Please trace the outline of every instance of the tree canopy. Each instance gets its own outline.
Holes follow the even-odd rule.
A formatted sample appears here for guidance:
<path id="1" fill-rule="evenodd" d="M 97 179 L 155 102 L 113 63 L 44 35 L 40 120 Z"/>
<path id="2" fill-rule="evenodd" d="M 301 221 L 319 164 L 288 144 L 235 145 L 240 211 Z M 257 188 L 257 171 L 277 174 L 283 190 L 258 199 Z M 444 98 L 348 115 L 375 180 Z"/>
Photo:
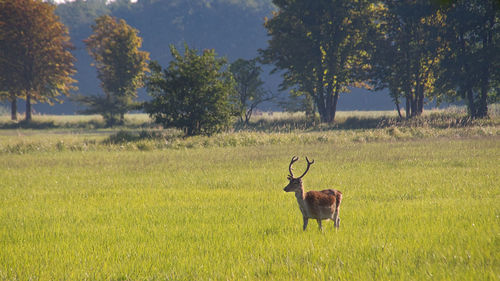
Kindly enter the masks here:
<path id="1" fill-rule="evenodd" d="M 229 96 L 234 94 L 235 84 L 231 74 L 226 68 L 227 61 L 223 58 L 218 58 L 214 50 L 204 50 L 200 56 L 195 49 L 190 49 L 186 44 L 183 56 L 172 44 L 170 48 L 173 58 L 167 69 L 162 69 L 158 63 L 153 62 L 150 67 L 152 72 L 147 81 L 147 92 L 154 98 L 145 104 L 145 110 L 156 122 L 166 127 L 175 127 L 184 130 L 187 135 L 193 135 L 204 134 L 208 135 L 219 132 L 228 126 L 233 109 L 229 101 Z"/>
<path id="2" fill-rule="evenodd" d="M 318 112 L 322 122 L 333 122 L 339 99 L 353 88 L 365 87 L 376 90 L 388 89 L 401 117 L 402 103 L 408 118 L 421 116 L 425 105 L 446 102 L 465 102 L 471 118 L 487 117 L 488 104 L 499 101 L 500 70 L 500 49 L 499 45 L 500 5 L 496 0 L 447 1 L 427 0 L 376 0 L 316 0 L 259 0 L 169 1 L 141 0 L 137 1 L 75 0 L 57 6 L 57 12 L 71 27 L 73 41 L 78 47 L 72 52 L 79 60 L 78 78 L 84 94 L 99 93 L 98 84 L 86 79 L 95 76 L 87 57 L 94 59 L 104 95 L 80 96 L 76 99 L 87 105 L 86 113 L 101 113 L 109 124 L 122 122 L 124 113 L 137 107 L 136 97 L 147 67 L 148 53 L 139 50 L 143 42 L 137 31 L 143 29 L 144 45 L 162 65 L 173 58 L 166 45 L 181 46 L 183 41 L 199 50 L 213 48 L 236 62 L 230 68 L 238 86 L 231 102 L 238 107 L 242 122 L 247 122 L 257 104 L 268 97 L 261 84 L 270 77 L 259 78 L 262 69 L 256 62 L 269 64 L 282 75 L 281 90 L 290 91 L 290 98 L 274 103 L 306 111 L 308 116 L 314 118 Z M 31 118 L 31 103 L 61 101 L 60 94 L 68 94 L 72 87 L 74 70 L 68 33 L 54 14 L 54 6 L 41 0 L 0 0 L 0 99 L 10 101 L 12 105 L 12 117 L 16 116 L 16 101 L 20 98 L 27 99 L 27 119 Z M 261 58 L 247 60 L 259 47 Z M 264 34 L 267 29 L 270 43 L 265 47 Z M 262 16 L 275 11 L 262 25 Z M 373 94 L 381 100 L 386 100 L 386 95 Z M 97 18 L 96 22 L 91 31 L 90 25 Z"/>
<path id="3" fill-rule="evenodd" d="M 142 46 L 142 39 L 138 35 L 138 31 L 130 26 L 123 20 L 119 20 L 108 15 L 104 15 L 96 19 L 96 24 L 92 26 L 94 32 L 85 42 L 90 55 L 94 58 L 98 74 L 105 97 L 80 97 L 78 100 L 90 106 L 86 113 L 99 113 L 103 115 L 106 120 L 108 125 L 112 125 L 116 123 L 123 123 L 124 119 L 124 114 L 128 111 L 137 107 L 133 99 L 137 97 L 137 89 L 143 85 L 143 79 L 145 74 L 148 70 L 147 65 L 149 58 L 149 53 L 138 49 Z"/>
<path id="4" fill-rule="evenodd" d="M 500 73 L 500 2 L 491 0 L 460 0 L 444 8 L 446 28 L 441 30 L 441 34 L 444 39 L 445 47 L 443 57 L 441 61 L 435 94 L 439 99 L 448 100 L 465 99 L 468 109 L 469 115 L 474 118 L 481 118 L 487 116 L 487 104 L 498 100 L 499 95 Z"/>
<path id="5" fill-rule="evenodd" d="M 431 98 L 435 86 L 436 74 L 444 49 L 443 39 L 438 32 L 445 27 L 444 16 L 438 6 L 429 1 L 406 1 L 386 0 L 382 3 L 384 8 L 378 18 L 380 23 L 379 34 L 383 37 L 376 39 L 375 55 L 372 60 L 372 79 L 378 88 L 388 88 L 399 110 L 400 98 L 406 98 L 406 117 L 412 117 L 422 115 L 425 97 Z"/>
<path id="6" fill-rule="evenodd" d="M 425 0 L 411 1 L 401 0 L 363 1 L 308 1 L 276 0 L 272 2 L 280 9 L 265 24 L 270 38 L 268 47 L 261 52 L 265 63 L 274 64 L 276 70 L 283 70 L 283 89 L 291 88 L 292 95 L 305 94 L 312 98 L 323 122 L 333 122 L 340 93 L 348 92 L 352 86 L 364 86 L 378 90 L 388 89 L 399 112 L 401 99 L 405 99 L 406 117 L 413 117 L 421 115 L 427 100 L 454 101 L 461 97 L 466 98 L 471 117 L 484 117 L 487 113 L 487 103 L 497 99 L 499 59 L 498 33 L 500 8 L 497 1 L 455 1 L 451 4 Z"/>
<path id="7" fill-rule="evenodd" d="M 298 91 L 311 96 L 314 101 L 323 122 L 333 122 L 340 93 L 349 91 L 350 86 L 360 85 L 363 80 L 363 73 L 368 66 L 366 60 L 369 56 L 370 41 L 365 40 L 373 25 L 371 13 L 376 7 L 369 1 L 330 1 L 326 0 L 310 1 L 276 0 L 272 2 L 280 9 L 265 24 L 270 38 L 268 47 L 261 52 L 265 62 L 274 64 L 277 70 L 284 70 L 282 88 L 297 87 Z"/>
<path id="8" fill-rule="evenodd" d="M 73 86 L 74 81 L 71 77 L 75 72 L 73 64 L 75 60 L 71 52 L 72 47 L 67 29 L 59 20 L 58 16 L 54 14 L 55 6 L 38 0 L 0 0 L 0 80 L 3 90 L 9 92 L 12 103 L 18 97 L 26 99 L 26 121 L 31 120 L 31 104 L 36 101 L 51 103 L 59 100 L 58 96 L 62 94 L 68 95 Z"/>
<path id="9" fill-rule="evenodd" d="M 236 83 L 236 88 L 235 95 L 232 100 L 235 104 L 237 112 L 240 118 L 240 122 L 247 126 L 248 124 L 253 112 L 259 104 L 274 99 L 274 96 L 263 88 L 264 82 L 261 80 L 262 68 L 257 65 L 257 60 L 255 59 L 250 60 L 238 59 L 231 64 L 229 68 Z"/>

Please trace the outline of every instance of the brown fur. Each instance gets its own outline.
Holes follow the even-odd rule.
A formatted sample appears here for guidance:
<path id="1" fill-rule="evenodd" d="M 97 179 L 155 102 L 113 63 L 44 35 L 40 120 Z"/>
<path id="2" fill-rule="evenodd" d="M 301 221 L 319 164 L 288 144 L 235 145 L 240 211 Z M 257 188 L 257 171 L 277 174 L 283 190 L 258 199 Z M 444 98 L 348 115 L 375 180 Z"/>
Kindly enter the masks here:
<path id="1" fill-rule="evenodd" d="M 321 219 L 321 211 L 326 211 L 326 209 L 330 209 L 328 211 L 332 213 L 336 211 L 340 207 L 341 193 L 338 191 L 330 189 L 319 191 L 310 191 L 305 194 L 304 199 L 309 207 L 310 205 L 310 211 L 313 219 Z M 340 198 L 336 196 L 340 194 Z"/>

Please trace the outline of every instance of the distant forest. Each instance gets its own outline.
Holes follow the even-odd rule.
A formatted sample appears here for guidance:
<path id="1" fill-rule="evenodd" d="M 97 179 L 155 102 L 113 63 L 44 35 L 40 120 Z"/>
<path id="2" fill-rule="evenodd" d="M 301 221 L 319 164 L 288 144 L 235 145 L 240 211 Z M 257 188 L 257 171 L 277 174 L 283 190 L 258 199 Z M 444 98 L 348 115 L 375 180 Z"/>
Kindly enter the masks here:
<path id="1" fill-rule="evenodd" d="M 72 41 L 76 48 L 73 52 L 77 60 L 76 65 L 77 72 L 74 78 L 78 81 L 78 92 L 87 95 L 100 93 L 102 90 L 99 86 L 95 68 L 91 65 L 93 61 L 86 50 L 83 40 L 91 34 L 91 27 L 96 17 L 107 14 L 124 19 L 130 25 L 139 30 L 139 34 L 143 39 L 142 49 L 151 53 L 151 59 L 156 60 L 164 66 L 171 60 L 169 48 L 169 43 L 180 47 L 186 42 L 191 48 L 204 49 L 214 49 L 219 56 L 225 56 L 231 62 L 239 58 L 250 59 L 258 57 L 258 50 L 266 47 L 269 39 L 263 24 L 266 17 L 272 17 L 272 13 L 275 8 L 270 0 L 139 0 L 135 3 L 125 0 L 119 0 L 106 4 L 107 0 L 78 0 L 71 2 L 58 4 L 56 11 L 62 22 L 68 27 Z M 394 105 L 388 94 L 370 92 L 366 90 L 355 90 L 348 94 L 345 94 L 339 102 L 339 110 L 374 110 L 393 109 Z M 36 112 L 62 114 L 72 114 L 80 109 L 79 105 L 66 99 L 63 104 L 55 106 L 40 104 L 35 105 Z M 282 81 L 278 74 L 263 76 L 266 89 L 277 92 L 278 86 Z M 272 104 L 265 104 L 263 109 L 280 110 L 279 106 Z M 143 90 L 138 94 L 141 100 L 148 98 Z M 282 93 L 283 98 L 288 98 L 287 93 Z"/>

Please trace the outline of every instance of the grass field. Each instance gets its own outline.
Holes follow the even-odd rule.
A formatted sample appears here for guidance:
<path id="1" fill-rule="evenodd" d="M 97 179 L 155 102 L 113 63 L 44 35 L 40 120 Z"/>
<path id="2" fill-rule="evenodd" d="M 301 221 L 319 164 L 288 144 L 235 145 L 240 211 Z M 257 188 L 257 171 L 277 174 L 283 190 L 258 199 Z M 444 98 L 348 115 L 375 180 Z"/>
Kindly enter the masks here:
<path id="1" fill-rule="evenodd" d="M 329 144 L 331 143 L 243 146 L 144 151 L 86 151 L 34 152 L 23 155 L 3 153 L 0 159 L 0 280 L 295 280 L 500 280 L 500 147 L 497 136 L 468 139 L 433 138 L 413 141 Z M 322 233 L 313 221 L 306 232 L 301 231 L 301 218 L 294 196 L 283 192 L 289 159 L 294 154 L 311 156 L 316 162 L 305 179 L 306 189 L 339 188 L 344 194 L 341 229 L 336 230 L 330 222 Z M 296 170 L 304 169 L 304 162 L 299 162 Z"/>
<path id="2" fill-rule="evenodd" d="M 209 137 L 179 138 L 174 131 L 165 133 L 168 138 L 143 138 L 106 129 L 0 129 L 0 280 L 500 280 L 500 135 L 497 120 L 491 123 L 460 128 L 400 127 L 348 130 L 337 129 L 283 132 L 242 131 Z M 340 216 L 343 222 L 337 231 L 329 221 L 321 233 L 313 220 L 303 233 L 301 216 L 294 195 L 283 193 L 291 155 L 308 156 L 316 161 L 305 178 L 305 190 L 335 188 L 344 193 Z M 294 165 L 298 172 L 306 167 L 303 159 Z"/>

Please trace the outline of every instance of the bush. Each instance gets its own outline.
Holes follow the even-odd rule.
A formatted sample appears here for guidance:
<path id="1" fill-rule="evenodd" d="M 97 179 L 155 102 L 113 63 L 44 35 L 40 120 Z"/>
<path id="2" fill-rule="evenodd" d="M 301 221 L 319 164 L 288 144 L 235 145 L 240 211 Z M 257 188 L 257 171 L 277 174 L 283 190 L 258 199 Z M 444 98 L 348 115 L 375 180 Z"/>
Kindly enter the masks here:
<path id="1" fill-rule="evenodd" d="M 171 45 L 171 52 L 174 59 L 168 68 L 164 70 L 156 63 L 150 64 L 151 74 L 147 80 L 147 92 L 153 97 L 150 102 L 145 103 L 145 111 L 153 118 L 155 122 L 162 125 L 166 128 L 173 127 L 184 130 L 187 135 L 210 135 L 221 131 L 229 126 L 232 110 L 229 100 L 229 96 L 235 89 L 231 73 L 223 69 L 226 63 L 225 59 L 217 58 L 214 50 L 205 50 L 202 55 L 198 55 L 196 51 L 185 46 L 184 57 Z"/>

